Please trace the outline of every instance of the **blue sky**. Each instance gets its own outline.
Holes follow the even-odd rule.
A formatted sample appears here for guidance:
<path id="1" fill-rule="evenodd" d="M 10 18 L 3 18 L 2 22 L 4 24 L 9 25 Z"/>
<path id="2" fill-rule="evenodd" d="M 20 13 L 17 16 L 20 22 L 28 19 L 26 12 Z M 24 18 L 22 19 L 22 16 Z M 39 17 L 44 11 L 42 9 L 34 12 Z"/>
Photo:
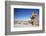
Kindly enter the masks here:
<path id="1" fill-rule="evenodd" d="M 19 20 L 25 20 L 26 18 L 26 20 L 30 18 L 32 14 L 33 11 L 39 15 L 39 9 L 31 9 L 19 8 L 14 8 L 14 19 Z"/>

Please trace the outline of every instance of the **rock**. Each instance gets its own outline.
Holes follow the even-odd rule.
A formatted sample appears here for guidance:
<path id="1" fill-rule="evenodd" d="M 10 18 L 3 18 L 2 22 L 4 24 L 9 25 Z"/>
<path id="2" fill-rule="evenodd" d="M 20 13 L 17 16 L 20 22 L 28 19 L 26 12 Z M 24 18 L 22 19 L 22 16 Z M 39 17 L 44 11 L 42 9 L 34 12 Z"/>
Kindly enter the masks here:
<path id="1" fill-rule="evenodd" d="M 32 25 L 39 25 L 39 18 L 37 14 L 38 13 L 34 13 L 33 11 L 32 15 L 31 20 Z"/>

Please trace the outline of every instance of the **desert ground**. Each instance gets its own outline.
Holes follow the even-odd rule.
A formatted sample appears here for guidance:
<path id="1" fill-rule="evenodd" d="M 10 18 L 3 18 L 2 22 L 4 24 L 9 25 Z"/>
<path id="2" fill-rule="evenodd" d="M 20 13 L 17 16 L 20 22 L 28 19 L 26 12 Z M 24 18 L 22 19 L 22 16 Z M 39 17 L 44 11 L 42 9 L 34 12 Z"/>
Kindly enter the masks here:
<path id="1" fill-rule="evenodd" d="M 33 24 L 28 22 L 29 21 L 17 21 L 16 23 L 15 21 L 14 27 L 29 27 L 36 26 L 36 23 L 35 25 L 31 25 Z"/>
<path id="2" fill-rule="evenodd" d="M 25 21 L 21 22 L 23 21 L 19 22 L 18 21 L 15 25 L 15 27 L 29 27 L 33 25 Z"/>

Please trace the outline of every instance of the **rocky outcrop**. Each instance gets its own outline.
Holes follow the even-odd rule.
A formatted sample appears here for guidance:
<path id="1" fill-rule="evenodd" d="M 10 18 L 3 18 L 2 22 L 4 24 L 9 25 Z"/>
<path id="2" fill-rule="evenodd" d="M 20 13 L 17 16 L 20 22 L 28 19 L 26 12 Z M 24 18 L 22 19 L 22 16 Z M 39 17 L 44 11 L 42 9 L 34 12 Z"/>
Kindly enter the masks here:
<path id="1" fill-rule="evenodd" d="M 34 13 L 33 11 L 31 19 L 29 22 L 30 23 L 33 25 L 37 25 L 38 27 L 39 23 L 39 18 L 37 14 L 38 13 Z"/>

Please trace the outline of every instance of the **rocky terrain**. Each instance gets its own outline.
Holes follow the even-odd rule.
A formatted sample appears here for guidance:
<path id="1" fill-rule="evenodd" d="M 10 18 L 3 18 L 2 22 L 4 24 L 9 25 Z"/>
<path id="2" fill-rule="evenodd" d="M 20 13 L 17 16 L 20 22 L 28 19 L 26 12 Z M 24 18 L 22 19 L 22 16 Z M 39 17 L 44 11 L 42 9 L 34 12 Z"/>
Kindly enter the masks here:
<path id="1" fill-rule="evenodd" d="M 34 13 L 33 11 L 32 16 L 30 19 L 32 20 L 24 21 L 14 21 L 14 25 L 15 23 L 14 27 L 26 27 L 37 26 L 39 25 L 39 16 L 38 18 L 37 13 Z"/>

